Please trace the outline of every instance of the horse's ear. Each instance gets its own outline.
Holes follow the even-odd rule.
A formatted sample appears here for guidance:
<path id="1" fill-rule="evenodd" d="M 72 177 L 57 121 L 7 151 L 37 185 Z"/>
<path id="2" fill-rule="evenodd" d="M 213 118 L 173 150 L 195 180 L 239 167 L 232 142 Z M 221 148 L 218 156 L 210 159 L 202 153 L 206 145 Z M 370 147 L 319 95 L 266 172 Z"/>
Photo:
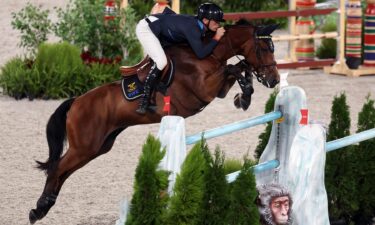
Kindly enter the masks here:
<path id="1" fill-rule="evenodd" d="M 268 26 L 261 27 L 257 29 L 257 35 L 260 36 L 267 36 L 269 35 L 279 27 L 279 24 L 272 24 L 270 25 L 266 25 Z"/>

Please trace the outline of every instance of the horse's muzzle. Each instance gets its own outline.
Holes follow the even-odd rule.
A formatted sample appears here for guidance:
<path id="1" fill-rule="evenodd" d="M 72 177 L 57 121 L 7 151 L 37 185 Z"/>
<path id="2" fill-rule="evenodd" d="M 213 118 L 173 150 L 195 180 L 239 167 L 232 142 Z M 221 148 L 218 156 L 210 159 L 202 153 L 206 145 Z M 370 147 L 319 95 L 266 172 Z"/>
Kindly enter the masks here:
<path id="1" fill-rule="evenodd" d="M 273 80 L 269 83 L 269 88 L 274 88 L 279 82 L 280 81 L 275 79 Z"/>

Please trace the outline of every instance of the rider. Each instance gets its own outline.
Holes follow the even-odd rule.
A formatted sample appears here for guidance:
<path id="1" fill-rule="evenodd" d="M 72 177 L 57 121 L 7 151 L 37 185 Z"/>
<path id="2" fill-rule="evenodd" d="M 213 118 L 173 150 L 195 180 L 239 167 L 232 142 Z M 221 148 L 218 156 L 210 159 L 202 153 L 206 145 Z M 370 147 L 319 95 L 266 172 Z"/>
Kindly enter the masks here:
<path id="1" fill-rule="evenodd" d="M 224 22 L 222 9 L 217 5 L 213 3 L 205 3 L 200 5 L 197 12 L 197 16 L 182 15 L 176 14 L 167 7 L 162 14 L 155 14 L 142 19 L 137 25 L 136 30 L 136 34 L 146 54 L 153 60 L 153 64 L 144 84 L 144 95 L 136 112 L 140 114 L 145 114 L 149 104 L 149 99 L 155 82 L 167 64 L 167 58 L 163 49 L 171 44 L 184 43 L 188 43 L 191 47 L 198 58 L 202 59 L 211 54 L 214 49 L 226 31 L 219 23 Z M 216 32 L 213 38 L 206 43 L 202 39 L 208 31 Z"/>

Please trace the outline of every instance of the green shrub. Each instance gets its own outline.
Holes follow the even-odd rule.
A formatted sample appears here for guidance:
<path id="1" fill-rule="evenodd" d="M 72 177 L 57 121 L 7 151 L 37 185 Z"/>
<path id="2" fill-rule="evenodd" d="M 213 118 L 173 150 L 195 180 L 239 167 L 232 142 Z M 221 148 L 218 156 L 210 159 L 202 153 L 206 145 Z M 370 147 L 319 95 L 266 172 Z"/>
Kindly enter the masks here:
<path id="1" fill-rule="evenodd" d="M 36 51 L 39 45 L 47 40 L 47 35 L 51 32 L 52 24 L 49 18 L 48 19 L 49 10 L 42 10 L 40 6 L 35 6 L 30 3 L 27 3 L 26 7 L 22 8 L 18 13 L 12 13 L 12 20 L 11 24 L 13 28 L 19 30 L 21 34 L 20 46 L 24 48 L 29 51 L 31 59 L 36 53 Z"/>
<path id="2" fill-rule="evenodd" d="M 325 182 L 327 191 L 329 212 L 331 222 L 334 220 L 344 219 L 348 224 L 357 209 L 358 209 L 356 176 L 353 170 L 357 162 L 355 160 L 355 152 L 353 152 L 353 146 L 347 146 L 347 147 L 331 152 L 327 153 L 325 173 Z M 345 93 L 341 93 L 341 95 L 334 98 L 331 113 L 331 120 L 328 132 L 327 141 L 331 141 L 350 135 L 350 122 L 349 107 L 346 102 L 346 97 Z"/>
<path id="3" fill-rule="evenodd" d="M 1 68 L 0 81 L 0 85 L 3 89 L 4 93 L 16 98 L 17 99 L 19 99 L 25 96 L 26 91 L 25 84 L 25 80 L 28 75 L 29 71 L 29 70 L 22 59 L 20 58 L 14 58 L 9 61 Z"/>
<path id="4" fill-rule="evenodd" d="M 96 63 L 89 65 L 84 65 L 80 57 L 80 50 L 76 47 L 65 42 L 61 43 L 49 44 L 41 44 L 38 51 L 35 61 L 27 64 L 22 59 L 18 58 L 10 60 L 2 69 L 0 80 L 0 86 L 3 87 L 5 93 L 18 99 L 24 97 L 31 99 L 36 98 L 53 99 L 70 97 L 74 96 L 78 96 L 100 85 L 120 79 L 121 77 L 118 64 L 100 64 Z"/>
<path id="5" fill-rule="evenodd" d="M 272 128 L 272 120 L 271 122 L 267 122 L 266 125 L 265 131 L 263 132 L 258 136 L 259 140 L 258 144 L 255 150 L 255 156 L 254 154 L 255 159 L 259 159 L 267 145 L 271 134 Z M 274 107 L 276 98 L 278 91 L 276 90 L 270 94 L 269 98 L 266 103 L 265 108 L 265 114 L 270 112 L 274 111 Z"/>
<path id="6" fill-rule="evenodd" d="M 254 225 L 258 225 L 260 219 L 257 206 L 256 206 L 255 202 L 257 195 L 255 177 L 251 168 L 255 163 L 245 157 L 245 161 L 240 173 L 235 181 L 231 185 L 231 197 L 228 212 L 227 224 L 234 225 L 245 225 L 249 224 Z"/>
<path id="7" fill-rule="evenodd" d="M 318 48 L 316 53 L 317 57 L 321 59 L 336 58 L 337 50 L 337 39 L 328 38 L 326 39 L 322 39 L 321 45 Z M 337 14 L 333 14 L 326 17 L 325 23 L 321 29 L 322 32 L 330 32 L 337 31 Z"/>
<path id="8" fill-rule="evenodd" d="M 224 166 L 225 174 L 228 174 L 241 170 L 242 166 L 242 162 L 240 160 L 236 159 L 229 159 L 225 160 Z"/>
<path id="9" fill-rule="evenodd" d="M 87 73 L 83 82 L 86 82 L 86 84 L 84 88 L 83 87 L 84 93 L 85 92 L 93 88 L 101 85 L 107 83 L 117 80 L 118 80 L 122 77 L 121 76 L 118 64 L 103 64 L 96 63 L 89 65 L 87 68 Z"/>
<path id="10" fill-rule="evenodd" d="M 371 139 L 366 141 L 360 142 L 356 149 L 356 153 L 357 157 L 355 158 L 356 162 L 355 167 L 355 183 L 361 184 L 357 186 L 357 195 L 356 197 L 358 200 L 359 209 L 354 217 L 356 224 L 364 224 L 363 221 L 367 221 L 366 224 L 371 224 L 371 220 L 375 217 L 375 178 L 375 139 Z M 374 100 L 372 100 L 368 97 L 366 102 L 363 106 L 361 111 L 358 115 L 358 128 L 357 132 L 361 132 L 367 130 L 375 128 L 375 113 Z"/>
<path id="11" fill-rule="evenodd" d="M 174 194 L 171 198 L 167 218 L 165 224 L 169 225 L 173 225 L 177 224 L 182 225 L 199 225 L 202 211 L 204 191 L 205 187 L 205 175 L 207 172 L 207 163 L 204 155 L 202 151 L 204 144 L 203 142 L 198 142 L 189 153 L 182 165 L 180 174 L 177 176 L 174 190 Z"/>
<path id="12" fill-rule="evenodd" d="M 126 225 L 143 225 L 162 224 L 162 218 L 167 206 L 168 196 L 166 193 L 168 186 L 168 178 L 169 172 L 159 169 L 159 165 L 166 152 L 165 149 L 161 151 L 161 146 L 160 141 L 156 140 L 153 136 L 149 135 L 143 149 L 136 171 L 135 177 L 134 192 L 130 207 L 130 211 L 127 218 Z"/>
<path id="13" fill-rule="evenodd" d="M 248 224 L 257 225 L 259 221 L 259 217 L 255 200 L 257 193 L 255 185 L 255 177 L 251 168 L 256 163 L 245 157 L 243 167 L 240 166 L 240 173 L 236 181 L 229 185 L 226 179 L 225 172 L 225 158 L 223 153 L 217 148 L 214 155 L 211 154 L 205 141 L 203 140 L 195 145 L 186 158 L 181 167 L 181 172 L 177 176 L 172 197 L 164 196 L 167 185 L 167 175 L 165 171 L 155 172 L 162 157 L 165 151 L 160 154 L 160 142 L 154 140 L 154 138 L 149 136 L 147 141 L 143 148 L 143 152 L 136 170 L 136 181 L 134 185 L 134 193 L 130 208 L 126 224 L 157 224 L 172 225 L 176 224 L 183 225 L 214 224 L 218 225 L 239 224 Z M 239 161 L 231 160 L 237 165 Z"/>
<path id="14" fill-rule="evenodd" d="M 226 216 L 229 203 L 229 186 L 226 179 L 224 166 L 225 157 L 223 151 L 222 153 L 218 147 L 215 151 L 214 157 L 211 156 L 207 146 L 203 149 L 208 165 L 207 173 L 205 175 L 205 184 L 203 200 L 203 204 L 201 216 L 201 222 L 198 224 L 207 225 L 227 225 Z"/>
<path id="15" fill-rule="evenodd" d="M 41 44 L 38 50 L 35 62 L 33 66 L 34 71 L 33 75 L 41 77 L 40 83 L 36 83 L 44 88 L 44 90 L 41 94 L 45 97 L 52 98 L 61 98 L 75 96 L 85 87 L 84 83 L 80 83 L 79 81 L 86 76 L 85 71 L 85 67 L 80 56 L 80 50 L 76 47 L 65 42 L 61 43 L 55 43 L 51 44 L 45 43 Z"/>
<path id="16" fill-rule="evenodd" d="M 39 46 L 38 53 L 34 65 L 37 70 L 41 72 L 45 72 L 48 74 L 52 73 L 55 70 L 60 73 L 64 74 L 66 76 L 77 71 L 81 71 L 84 66 L 81 59 L 80 54 L 80 49 L 66 42 L 60 43 L 44 43 Z"/>

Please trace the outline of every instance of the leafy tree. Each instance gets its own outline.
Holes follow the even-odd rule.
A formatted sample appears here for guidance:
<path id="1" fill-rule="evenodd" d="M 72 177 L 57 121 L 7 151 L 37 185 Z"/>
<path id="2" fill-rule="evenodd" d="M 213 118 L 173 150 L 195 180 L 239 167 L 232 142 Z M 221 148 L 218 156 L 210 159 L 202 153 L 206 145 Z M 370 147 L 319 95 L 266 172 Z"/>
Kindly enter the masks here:
<path id="1" fill-rule="evenodd" d="M 207 165 L 205 156 L 201 150 L 205 148 L 205 144 L 202 140 L 194 146 L 187 156 L 181 168 L 181 173 L 177 176 L 174 189 L 174 193 L 170 200 L 169 208 L 165 224 L 169 225 L 173 225 L 177 224 L 182 225 L 200 225 L 205 185 L 205 175 L 207 172 Z"/>
<path id="2" fill-rule="evenodd" d="M 267 145 L 271 134 L 272 128 L 272 120 L 271 122 L 267 122 L 266 126 L 265 131 L 261 133 L 258 137 L 259 138 L 259 142 L 255 150 L 255 155 L 253 156 L 257 159 L 259 159 Z M 277 94 L 277 90 L 275 90 L 275 91 L 271 93 L 269 98 L 266 103 L 265 108 L 265 113 L 268 113 L 274 111 L 274 107 Z"/>
<path id="3" fill-rule="evenodd" d="M 353 169 L 356 163 L 354 159 L 355 154 L 352 145 L 339 150 L 327 153 L 326 164 L 325 182 L 327 191 L 328 199 L 329 212 L 331 220 L 344 219 L 349 222 L 355 211 L 358 210 L 358 206 L 356 194 L 356 188 L 355 175 Z M 346 102 L 346 97 L 345 93 L 341 93 L 341 95 L 334 98 L 331 113 L 331 121 L 329 127 L 327 141 L 335 140 L 350 135 L 350 124 L 349 107 Z"/>
<path id="4" fill-rule="evenodd" d="M 41 6 L 35 6 L 30 3 L 27 3 L 26 7 L 22 8 L 18 13 L 12 13 L 12 20 L 11 24 L 13 29 L 19 30 L 21 34 L 21 40 L 19 45 L 29 51 L 30 57 L 32 58 L 35 56 L 38 46 L 42 43 L 47 40 L 47 36 L 51 31 L 52 24 L 50 19 L 48 18 L 49 10 L 42 10 Z"/>
<path id="5" fill-rule="evenodd" d="M 168 172 L 163 170 L 159 170 L 158 167 L 165 154 L 165 149 L 162 151 L 160 150 L 161 146 L 160 142 L 150 135 L 149 135 L 143 149 L 136 171 L 134 188 L 134 192 L 130 207 L 130 211 L 125 225 L 146 225 L 163 224 L 162 219 L 166 209 L 168 199 L 168 195 L 166 194 L 168 185 Z"/>
<path id="6" fill-rule="evenodd" d="M 226 225 L 227 221 L 225 220 L 229 202 L 229 187 L 226 179 L 224 165 L 225 158 L 223 154 L 218 147 L 215 151 L 214 158 L 211 156 L 206 144 L 203 149 L 208 165 L 209 165 L 205 177 L 205 186 L 203 200 L 202 216 L 201 214 L 202 222 L 201 220 L 200 224 L 205 225 Z"/>
<path id="7" fill-rule="evenodd" d="M 356 197 L 359 203 L 359 209 L 356 213 L 354 220 L 356 221 L 356 224 L 371 224 L 371 220 L 375 217 L 375 172 L 375 139 L 371 139 L 366 141 L 360 142 L 356 150 L 357 155 L 356 160 L 356 171 L 355 175 L 357 186 L 358 195 Z M 375 113 L 374 100 L 371 100 L 369 96 L 367 100 L 358 116 L 358 128 L 357 132 L 361 132 L 367 130 L 375 128 Z"/>
<path id="8" fill-rule="evenodd" d="M 56 35 L 64 40 L 80 47 L 81 49 L 85 49 L 96 57 L 101 58 L 105 57 L 110 58 L 121 56 L 131 64 L 139 61 L 142 57 L 142 53 L 135 35 L 135 27 L 138 21 L 136 17 L 136 13 L 132 7 L 128 7 L 124 9 L 118 8 L 116 16 L 111 20 L 105 20 L 103 10 L 105 0 L 71 0 L 65 9 L 61 8 L 57 9 L 59 21 L 55 24 L 54 29 Z"/>
<path id="9" fill-rule="evenodd" d="M 254 225 L 258 225 L 260 219 L 257 206 L 256 206 L 255 202 L 257 195 L 255 177 L 251 168 L 255 164 L 250 159 L 245 158 L 244 164 L 239 175 L 236 180 L 231 187 L 231 196 L 230 203 L 228 211 L 228 218 L 227 220 L 229 225 L 245 225 L 249 224 Z"/>

